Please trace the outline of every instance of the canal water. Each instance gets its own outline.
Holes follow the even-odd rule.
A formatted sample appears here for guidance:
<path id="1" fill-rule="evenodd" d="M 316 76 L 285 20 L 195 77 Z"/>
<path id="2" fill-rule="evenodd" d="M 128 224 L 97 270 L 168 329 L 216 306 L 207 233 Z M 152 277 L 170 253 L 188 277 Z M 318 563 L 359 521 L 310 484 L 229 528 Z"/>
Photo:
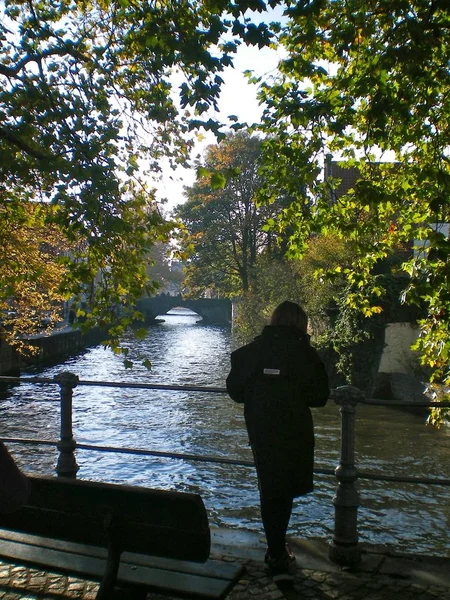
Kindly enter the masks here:
<path id="1" fill-rule="evenodd" d="M 223 394 L 180 391 L 174 392 L 83 386 L 74 390 L 73 413 L 74 436 L 79 443 L 153 450 L 251 461 L 242 408 Z M 64 370 L 74 372 L 83 380 L 154 383 L 224 387 L 233 341 L 229 328 L 199 324 L 199 316 L 183 309 L 174 309 L 159 323 L 149 328 L 147 337 L 139 342 L 131 335 L 123 340 L 134 363 L 133 370 L 125 369 L 120 358 L 99 345 L 56 366 L 39 371 L 40 376 L 51 377 Z M 203 496 L 212 525 L 262 532 L 258 508 L 257 480 L 253 468 L 233 465 L 77 450 L 78 478 L 84 479 L 198 492 Z M 450 501 L 448 487 L 405 484 L 360 480 L 359 532 L 361 541 L 394 546 L 398 550 L 450 556 Z M 450 478 L 450 428 L 435 429 L 426 425 L 424 417 L 389 408 L 360 406 L 357 410 L 356 441 L 357 464 L 360 470 L 385 475 Z M 59 390 L 58 386 L 21 384 L 0 398 L 0 436 L 57 440 L 59 432 Z M 335 476 L 317 475 L 315 493 L 296 501 L 289 533 L 299 537 L 331 539 L 334 514 L 332 501 L 336 486 Z M 316 469 L 334 469 L 339 461 L 340 419 L 338 408 L 330 402 L 325 409 L 313 409 L 316 434 Z M 10 444 L 10 448 L 26 472 L 54 474 L 56 451 L 53 447 Z M 143 357 L 151 360 L 152 368 L 149 372 L 142 364 Z"/>

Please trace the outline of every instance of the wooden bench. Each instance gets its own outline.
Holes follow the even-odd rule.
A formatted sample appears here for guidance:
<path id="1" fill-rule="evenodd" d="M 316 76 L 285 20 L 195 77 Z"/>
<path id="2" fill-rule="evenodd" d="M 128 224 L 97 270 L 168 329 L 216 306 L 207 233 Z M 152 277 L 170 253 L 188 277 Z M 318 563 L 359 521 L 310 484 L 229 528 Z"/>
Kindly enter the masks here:
<path id="1" fill-rule="evenodd" d="M 195 494 L 83 481 L 71 479 L 30 476 L 32 490 L 28 503 L 17 512 L 0 516 L 0 557 L 10 562 L 34 566 L 46 570 L 72 574 L 101 582 L 96 600 L 112 600 L 116 584 L 129 590 L 133 598 L 145 598 L 148 590 L 194 595 L 199 598 L 224 598 L 242 573 L 242 566 L 208 560 L 210 552 L 210 533 L 207 515 L 201 496 Z"/>

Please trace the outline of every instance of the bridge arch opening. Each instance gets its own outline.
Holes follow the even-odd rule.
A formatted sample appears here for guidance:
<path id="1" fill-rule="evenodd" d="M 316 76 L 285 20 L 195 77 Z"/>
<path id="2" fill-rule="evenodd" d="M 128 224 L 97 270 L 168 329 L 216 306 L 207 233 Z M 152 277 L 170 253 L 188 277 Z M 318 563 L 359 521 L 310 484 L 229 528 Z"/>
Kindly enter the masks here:
<path id="1" fill-rule="evenodd" d="M 155 317 L 159 320 L 166 320 L 166 317 L 174 321 L 187 322 L 191 322 L 193 321 L 198 322 L 202 320 L 202 316 L 190 308 L 181 305 L 172 307 L 165 312 Z"/>

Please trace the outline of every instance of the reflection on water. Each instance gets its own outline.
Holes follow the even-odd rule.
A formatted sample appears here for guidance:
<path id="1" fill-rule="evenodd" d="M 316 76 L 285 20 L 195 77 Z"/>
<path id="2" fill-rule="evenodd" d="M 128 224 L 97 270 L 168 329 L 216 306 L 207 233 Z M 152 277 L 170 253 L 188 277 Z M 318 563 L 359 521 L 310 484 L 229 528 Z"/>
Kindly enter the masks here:
<path id="1" fill-rule="evenodd" d="M 178 392 L 121 389 L 80 386 L 74 392 L 74 431 L 77 442 L 252 460 L 245 429 L 242 407 L 234 403 L 225 395 L 182 391 Z M 63 370 L 71 370 L 83 380 L 148 382 L 183 385 L 188 384 L 224 387 L 232 341 L 228 328 L 197 324 L 198 316 L 184 309 L 175 309 L 160 323 L 149 328 L 147 338 L 137 341 L 131 334 L 124 342 L 135 365 L 132 371 L 124 369 L 121 358 L 99 346 L 57 366 L 43 370 L 41 375 L 50 377 Z M 201 492 L 213 525 L 261 530 L 256 477 L 253 468 L 78 450 L 79 478 Z M 450 555 L 450 506 L 447 487 L 398 484 L 361 480 L 359 485 L 361 500 L 359 515 L 360 540 L 395 545 L 399 549 Z M 357 410 L 357 462 L 360 470 L 386 474 L 449 478 L 450 438 L 448 430 L 436 430 L 425 426 L 421 417 L 386 408 L 361 406 Z M 57 439 L 59 430 L 58 386 L 24 385 L 14 388 L 0 403 L 0 436 Z M 334 513 L 332 501 L 336 486 L 334 477 L 317 475 L 315 494 L 296 501 L 291 532 L 301 537 L 331 538 Z M 340 420 L 337 407 L 331 404 L 324 409 L 313 410 L 316 427 L 316 467 L 334 469 L 339 460 Z M 15 455 L 27 471 L 53 474 L 56 456 L 53 448 L 11 445 Z M 153 368 L 149 372 L 139 361 L 144 357 L 150 358 Z"/>

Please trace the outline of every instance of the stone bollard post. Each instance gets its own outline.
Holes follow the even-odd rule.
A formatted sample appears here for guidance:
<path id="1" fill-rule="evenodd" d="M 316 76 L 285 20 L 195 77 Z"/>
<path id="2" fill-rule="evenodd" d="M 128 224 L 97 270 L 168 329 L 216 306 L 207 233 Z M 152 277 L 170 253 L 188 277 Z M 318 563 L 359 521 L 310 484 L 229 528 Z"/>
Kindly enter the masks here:
<path id="1" fill-rule="evenodd" d="M 61 400 L 60 411 L 60 440 L 57 446 L 59 453 L 56 468 L 58 476 L 73 477 L 74 479 L 79 468 L 76 462 L 74 451 L 76 447 L 76 442 L 73 436 L 72 425 L 72 407 L 73 389 L 78 385 L 79 379 L 77 375 L 69 372 L 62 372 L 54 377 L 54 381 L 58 383 L 60 387 L 60 396 Z"/>
<path id="2" fill-rule="evenodd" d="M 332 561 L 344 566 L 354 567 L 360 562 L 360 549 L 358 544 L 357 521 L 357 512 L 359 504 L 358 492 L 355 484 L 358 478 L 358 473 L 354 463 L 355 429 L 355 409 L 357 402 L 364 398 L 364 394 L 358 388 L 351 386 L 343 386 L 331 391 L 331 396 L 340 407 L 341 419 L 341 452 L 340 463 L 336 470 L 336 475 L 338 482 L 338 487 L 333 502 L 335 509 L 335 522 L 334 533 L 329 550 L 329 556 Z"/>

